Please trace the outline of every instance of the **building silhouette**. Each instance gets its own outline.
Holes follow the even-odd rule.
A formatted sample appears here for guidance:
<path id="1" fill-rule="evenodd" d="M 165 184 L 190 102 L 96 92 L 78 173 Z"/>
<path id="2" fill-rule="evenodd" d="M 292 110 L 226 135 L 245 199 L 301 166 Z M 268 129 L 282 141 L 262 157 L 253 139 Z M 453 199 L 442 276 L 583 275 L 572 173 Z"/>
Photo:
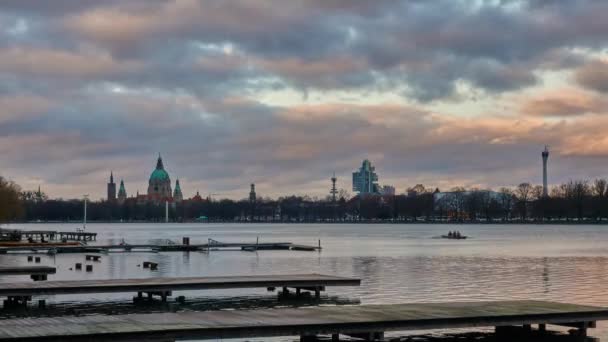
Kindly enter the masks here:
<path id="1" fill-rule="evenodd" d="M 362 165 L 358 171 L 353 172 L 352 177 L 353 191 L 357 192 L 361 195 L 370 194 L 376 194 L 380 193 L 380 189 L 378 183 L 378 176 L 375 172 L 375 168 L 368 159 L 362 161 Z"/>
<path id="2" fill-rule="evenodd" d="M 179 179 L 176 179 L 174 190 L 172 192 L 171 180 L 168 172 L 165 170 L 162 158 L 159 154 L 155 168 L 150 175 L 148 183 L 148 187 L 147 194 L 141 194 L 137 190 L 137 196 L 128 199 L 123 179 L 121 180 L 117 197 L 116 190 L 116 184 L 114 183 L 113 172 L 111 172 L 110 181 L 107 186 L 108 197 L 108 201 L 115 201 L 121 204 L 131 200 L 139 204 L 144 204 L 148 203 L 161 204 L 167 202 L 173 203 L 182 202 L 184 199 Z"/>
<path id="3" fill-rule="evenodd" d="M 163 202 L 168 199 L 171 199 L 172 197 L 171 181 L 168 172 L 164 168 L 163 162 L 161 157 L 159 153 L 155 170 L 151 174 L 149 180 L 149 184 L 147 194 L 149 200 L 156 202 Z"/>
<path id="4" fill-rule="evenodd" d="M 173 198 L 174 202 L 179 202 L 183 201 L 183 197 L 179 181 L 179 179 L 176 179 L 176 183 L 173 195 Z M 198 195 L 198 192 L 197 193 Z"/>
<path id="5" fill-rule="evenodd" d="M 127 193 L 124 185 L 124 181 L 121 179 L 120 185 L 118 193 L 118 202 L 119 204 L 123 204 L 127 199 Z"/>
<path id="6" fill-rule="evenodd" d="M 109 183 L 107 183 L 107 201 L 111 202 L 115 202 L 116 200 L 116 184 L 114 183 L 113 172 L 111 172 L 110 179 Z"/>

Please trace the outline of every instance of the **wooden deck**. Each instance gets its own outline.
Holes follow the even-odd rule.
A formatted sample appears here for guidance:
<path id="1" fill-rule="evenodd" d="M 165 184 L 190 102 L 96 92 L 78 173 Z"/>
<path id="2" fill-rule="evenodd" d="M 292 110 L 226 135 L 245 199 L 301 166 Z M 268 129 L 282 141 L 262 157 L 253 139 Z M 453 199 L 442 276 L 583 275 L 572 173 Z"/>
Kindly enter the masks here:
<path id="1" fill-rule="evenodd" d="M 22 275 L 45 274 L 56 274 L 56 268 L 47 266 L 18 266 L 12 267 L 0 266 L 0 275 Z"/>
<path id="2" fill-rule="evenodd" d="M 316 296 L 328 286 L 360 286 L 360 279 L 348 278 L 317 274 L 297 274 L 295 275 L 268 275 L 246 276 L 200 277 L 156 278 L 126 279 L 92 280 L 31 282 L 17 283 L 0 283 L 0 297 L 17 298 L 29 300 L 32 296 L 66 294 L 136 292 L 141 296 L 145 293 L 161 296 L 165 300 L 171 291 L 188 290 L 200 290 L 246 288 L 293 288 L 303 290 L 314 291 Z"/>
<path id="3" fill-rule="evenodd" d="M 119 244 L 113 245 L 60 246 L 54 245 L 50 245 L 12 246 L 0 247 L 0 254 L 20 252 L 46 252 L 51 249 L 58 253 L 101 253 L 122 251 L 127 252 L 137 250 L 142 251 L 165 252 L 204 251 L 239 249 L 248 251 L 257 250 L 286 250 L 309 251 L 320 250 L 320 247 L 295 244 L 288 242 L 250 243 L 252 242 L 232 243 L 217 243 L 193 244 L 132 244 L 123 245 Z"/>
<path id="4" fill-rule="evenodd" d="M 587 327 L 593 326 L 594 321 L 608 319 L 608 309 L 604 308 L 537 301 L 505 301 L 497 302 L 410 304 L 318 307 L 251 310 L 237 310 L 171 313 L 133 314 L 128 315 L 14 319 L 0 320 L 0 341 L 122 341 L 126 340 L 167 341 L 178 339 L 207 339 L 288 336 L 302 336 L 304 341 L 309 336 L 330 334 L 337 338 L 339 334 L 355 336 L 381 336 L 382 332 L 430 329 L 545 324 L 568 325 L 583 324 Z"/>

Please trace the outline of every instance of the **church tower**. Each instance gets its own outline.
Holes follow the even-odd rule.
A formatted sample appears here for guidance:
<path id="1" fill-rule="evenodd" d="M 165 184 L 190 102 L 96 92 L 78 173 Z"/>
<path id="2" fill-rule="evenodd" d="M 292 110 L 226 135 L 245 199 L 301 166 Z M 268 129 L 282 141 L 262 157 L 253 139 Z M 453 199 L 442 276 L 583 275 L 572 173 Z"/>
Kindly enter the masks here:
<path id="1" fill-rule="evenodd" d="M 121 180 L 120 185 L 120 187 L 118 193 L 118 202 L 119 204 L 123 204 L 126 200 L 127 199 L 127 195 L 123 180 Z"/>
<path id="2" fill-rule="evenodd" d="M 110 202 L 115 202 L 116 200 L 116 185 L 114 182 L 113 176 L 113 172 L 111 172 L 109 184 L 108 182 L 107 187 L 107 201 Z"/>
<path id="3" fill-rule="evenodd" d="M 176 179 L 176 182 L 173 196 L 173 200 L 176 202 L 181 202 L 183 199 L 183 197 L 180 185 L 179 179 Z"/>

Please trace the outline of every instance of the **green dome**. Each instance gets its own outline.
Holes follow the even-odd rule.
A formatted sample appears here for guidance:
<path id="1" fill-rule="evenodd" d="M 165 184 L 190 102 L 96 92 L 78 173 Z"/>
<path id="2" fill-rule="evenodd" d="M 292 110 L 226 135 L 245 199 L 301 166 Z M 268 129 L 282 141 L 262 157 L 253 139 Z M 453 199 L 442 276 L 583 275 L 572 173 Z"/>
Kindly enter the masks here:
<path id="1" fill-rule="evenodd" d="M 160 154 L 159 155 L 156 168 L 152 173 L 150 177 L 150 182 L 156 181 L 169 182 L 170 182 L 170 179 L 168 174 L 164 169 L 163 163 Z"/>
<path id="2" fill-rule="evenodd" d="M 168 173 L 163 169 L 155 169 L 152 173 L 150 177 L 150 181 L 155 181 L 153 180 L 162 181 L 166 181 L 170 180 Z"/>

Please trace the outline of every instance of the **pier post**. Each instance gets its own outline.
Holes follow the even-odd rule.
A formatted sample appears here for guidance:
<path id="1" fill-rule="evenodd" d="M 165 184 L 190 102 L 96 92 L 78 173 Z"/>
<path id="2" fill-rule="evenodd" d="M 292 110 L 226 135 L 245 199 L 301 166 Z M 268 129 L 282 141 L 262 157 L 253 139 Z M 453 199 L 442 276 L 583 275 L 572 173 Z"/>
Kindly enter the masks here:
<path id="1" fill-rule="evenodd" d="M 339 334 L 332 334 L 331 339 L 332 342 L 339 342 L 340 340 Z"/>
<path id="2" fill-rule="evenodd" d="M 315 335 L 301 335 L 300 338 L 300 342 L 313 342 L 317 341 L 317 339 Z"/>
<path id="3" fill-rule="evenodd" d="M 320 298 L 320 291 L 321 291 L 320 287 L 316 287 L 315 290 L 315 299 L 319 300 Z"/>

